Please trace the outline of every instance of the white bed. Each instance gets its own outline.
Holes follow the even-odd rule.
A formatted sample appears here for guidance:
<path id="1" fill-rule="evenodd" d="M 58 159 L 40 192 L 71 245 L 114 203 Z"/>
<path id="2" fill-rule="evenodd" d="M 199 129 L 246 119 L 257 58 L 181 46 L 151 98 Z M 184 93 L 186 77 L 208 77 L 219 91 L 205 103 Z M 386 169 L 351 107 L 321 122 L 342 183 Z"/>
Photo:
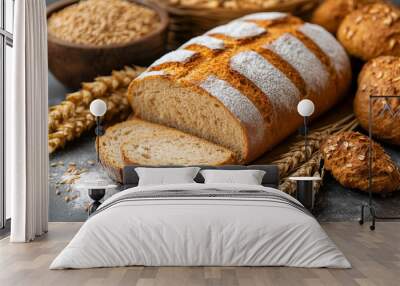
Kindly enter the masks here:
<path id="1" fill-rule="evenodd" d="M 294 198 L 276 189 L 261 186 L 232 184 L 201 184 L 194 183 L 152 186 L 138 186 L 119 193 L 110 198 L 102 204 L 96 214 L 88 219 L 73 239 L 52 263 L 49 269 L 109 267 L 136 265 L 155 266 L 276 266 L 311 267 L 350 268 L 350 264 L 341 252 L 326 234 L 314 217 L 307 212 Z"/>

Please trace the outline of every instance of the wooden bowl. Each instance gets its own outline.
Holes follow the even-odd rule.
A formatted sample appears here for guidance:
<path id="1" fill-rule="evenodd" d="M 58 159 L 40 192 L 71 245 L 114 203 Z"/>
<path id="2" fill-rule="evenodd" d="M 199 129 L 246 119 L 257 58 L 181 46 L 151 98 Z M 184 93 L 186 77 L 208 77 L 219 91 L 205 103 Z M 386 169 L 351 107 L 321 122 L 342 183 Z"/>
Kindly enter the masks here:
<path id="1" fill-rule="evenodd" d="M 91 81 L 97 76 L 110 74 L 112 70 L 120 69 L 127 65 L 138 65 L 147 66 L 164 54 L 166 50 L 167 32 L 169 21 L 167 12 L 154 3 L 149 3 L 138 0 L 129 0 L 138 4 L 149 7 L 157 13 L 161 22 L 158 28 L 152 32 L 139 39 L 134 40 L 127 43 L 102 46 L 77 44 L 64 41 L 48 33 L 48 49 L 49 69 L 59 81 L 68 87 L 73 88 L 79 88 L 81 83 L 87 81 Z M 80 0 L 60 0 L 48 6 L 47 11 L 47 19 L 51 14 L 79 1 Z"/>

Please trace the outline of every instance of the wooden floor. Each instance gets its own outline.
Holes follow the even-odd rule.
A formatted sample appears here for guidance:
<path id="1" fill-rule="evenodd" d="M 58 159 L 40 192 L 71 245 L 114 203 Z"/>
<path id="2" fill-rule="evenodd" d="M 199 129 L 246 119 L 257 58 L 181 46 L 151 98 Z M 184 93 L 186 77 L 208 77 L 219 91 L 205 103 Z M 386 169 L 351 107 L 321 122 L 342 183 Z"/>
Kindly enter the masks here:
<path id="1" fill-rule="evenodd" d="M 347 285 L 380 285 L 385 286 L 400 285 L 400 222 L 392 222 L 378 223 L 376 232 L 369 231 L 368 226 L 360 226 L 355 222 L 322 224 L 324 228 L 354 266 L 351 270 L 319 269 L 307 269 L 276 267 L 178 267 L 171 268 L 161 267 L 138 267 L 103 269 L 49 271 L 48 267 L 51 262 L 73 236 L 82 224 L 78 223 L 50 223 L 50 229 L 49 234 L 31 244 L 10 244 L 7 238 L 0 241 L 0 286 L 35 285 L 73 286 L 104 285 L 130 285 L 143 286 L 164 285 L 168 286 L 193 285 L 259 286 L 264 285 Z"/>

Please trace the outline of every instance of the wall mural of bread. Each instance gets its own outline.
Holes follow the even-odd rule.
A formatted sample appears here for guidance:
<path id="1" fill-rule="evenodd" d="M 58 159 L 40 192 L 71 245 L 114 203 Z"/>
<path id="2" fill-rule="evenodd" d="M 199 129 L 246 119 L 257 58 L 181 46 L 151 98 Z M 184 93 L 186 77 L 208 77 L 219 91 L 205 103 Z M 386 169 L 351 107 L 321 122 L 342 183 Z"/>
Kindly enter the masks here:
<path id="1" fill-rule="evenodd" d="M 256 13 L 215 28 L 203 35 L 192 39 L 177 50 L 167 54 L 152 64 L 150 68 L 131 83 L 128 92 L 129 100 L 136 116 L 142 119 L 175 128 L 228 148 L 236 154 L 238 162 L 245 163 L 252 161 L 277 144 L 294 131 L 303 123 L 295 110 L 300 99 L 309 98 L 316 104 L 316 117 L 329 109 L 345 94 L 351 79 L 351 71 L 348 56 L 343 48 L 332 35 L 321 27 L 313 24 L 305 23 L 298 18 L 282 13 Z"/>

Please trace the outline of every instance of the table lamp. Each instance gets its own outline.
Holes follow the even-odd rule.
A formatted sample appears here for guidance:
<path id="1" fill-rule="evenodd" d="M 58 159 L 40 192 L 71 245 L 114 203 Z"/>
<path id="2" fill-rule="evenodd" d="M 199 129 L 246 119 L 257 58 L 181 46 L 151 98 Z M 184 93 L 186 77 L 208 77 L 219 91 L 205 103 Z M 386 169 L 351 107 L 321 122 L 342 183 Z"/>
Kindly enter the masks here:
<path id="1" fill-rule="evenodd" d="M 105 114 L 107 110 L 107 106 L 105 102 L 104 101 L 100 99 L 95 99 L 97 100 L 92 101 L 90 105 L 90 111 L 93 116 L 95 116 L 96 122 L 96 126 L 95 130 L 96 138 L 97 162 L 99 163 L 100 162 L 99 155 L 99 136 L 105 135 L 104 134 L 104 129 L 102 125 L 101 124 L 101 117 Z"/>
<path id="2" fill-rule="evenodd" d="M 305 150 L 305 159 L 308 160 L 308 151 L 307 153 L 308 142 L 307 138 L 308 134 L 308 120 L 310 116 L 314 113 L 315 109 L 314 103 L 311 100 L 307 99 L 303 99 L 298 103 L 297 110 L 300 115 L 304 118 L 304 134 L 305 146 L 304 144 Z"/>

